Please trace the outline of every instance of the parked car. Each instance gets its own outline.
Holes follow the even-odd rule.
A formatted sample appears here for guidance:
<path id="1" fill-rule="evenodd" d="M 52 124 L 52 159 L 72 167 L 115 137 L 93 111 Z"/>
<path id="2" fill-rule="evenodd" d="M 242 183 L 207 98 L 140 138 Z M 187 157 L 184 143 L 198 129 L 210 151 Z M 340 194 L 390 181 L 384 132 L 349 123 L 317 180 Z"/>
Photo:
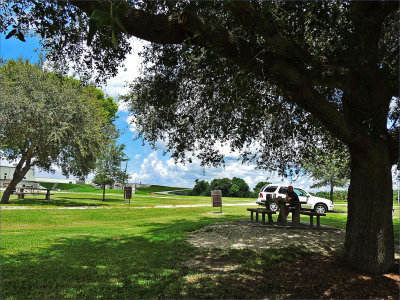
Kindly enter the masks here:
<path id="1" fill-rule="evenodd" d="M 318 213 L 325 213 L 329 211 L 332 212 L 334 211 L 334 205 L 332 201 L 324 198 L 313 196 L 307 192 L 300 188 L 294 187 L 294 191 L 299 197 L 302 209 L 309 209 L 314 211 Z M 285 198 L 288 189 L 288 185 L 274 184 L 265 185 L 260 191 L 259 196 L 256 202 L 257 204 L 265 206 L 266 202 L 267 195 L 272 198 L 279 197 Z M 275 203 L 271 203 L 269 206 L 270 210 L 274 211 L 278 211 L 278 205 Z"/>

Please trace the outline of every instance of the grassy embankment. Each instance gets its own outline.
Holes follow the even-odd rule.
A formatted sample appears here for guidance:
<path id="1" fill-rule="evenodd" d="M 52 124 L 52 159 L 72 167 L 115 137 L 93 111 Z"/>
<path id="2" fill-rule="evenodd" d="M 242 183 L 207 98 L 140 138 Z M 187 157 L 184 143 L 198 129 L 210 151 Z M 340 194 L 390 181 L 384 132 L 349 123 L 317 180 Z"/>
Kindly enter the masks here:
<path id="1" fill-rule="evenodd" d="M 274 297 L 280 292 L 280 280 L 258 281 L 260 274 L 266 274 L 280 262 L 292 262 L 307 256 L 303 249 L 290 247 L 256 252 L 248 250 L 223 250 L 212 252 L 228 271 L 221 273 L 208 273 L 185 263 L 197 256 L 208 255 L 204 250 L 196 249 L 184 240 L 187 233 L 211 223 L 249 218 L 245 206 L 224 206 L 224 214 L 211 214 L 211 207 L 131 209 L 136 206 L 151 206 L 155 204 L 200 203 L 209 203 L 209 197 L 178 197 L 168 198 L 160 196 L 153 197 L 136 195 L 131 206 L 124 204 L 120 196 L 111 196 L 107 202 L 99 201 L 102 196 L 72 194 L 57 194 L 55 204 L 63 206 L 107 206 L 113 209 L 49 209 L 1 210 L 1 249 L 2 259 L 1 278 L 2 298 L 22 299 L 27 298 L 208 298 L 249 298 Z M 339 213 L 330 214 L 321 220 L 322 224 L 345 228 L 346 215 Z M 399 221 L 398 216 L 394 219 L 396 243 L 398 244 L 398 233 Z M 47 202 L 31 204 L 37 206 Z M 232 269 L 232 264 L 238 266 Z"/>
<path id="2" fill-rule="evenodd" d="M 58 183 L 55 188 L 57 190 L 74 192 L 79 193 L 101 193 L 104 191 L 101 189 L 97 189 L 89 185 L 81 184 L 76 184 Z M 144 188 L 136 188 L 136 194 L 152 194 L 152 193 L 168 191 L 172 192 L 176 190 L 184 190 L 187 188 L 174 187 L 155 185 L 151 185 L 150 187 Z M 106 194 L 124 194 L 123 190 L 106 189 Z M 41 186 L 48 189 L 52 189 L 55 185 L 54 183 L 41 183 Z"/>

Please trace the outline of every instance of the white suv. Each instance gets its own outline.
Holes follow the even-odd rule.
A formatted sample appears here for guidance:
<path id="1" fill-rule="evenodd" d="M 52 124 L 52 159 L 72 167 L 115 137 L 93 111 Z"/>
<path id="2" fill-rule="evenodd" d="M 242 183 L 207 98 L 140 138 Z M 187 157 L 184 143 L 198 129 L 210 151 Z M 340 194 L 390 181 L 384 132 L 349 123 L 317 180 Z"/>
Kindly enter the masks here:
<path id="1" fill-rule="evenodd" d="M 334 212 L 334 206 L 333 202 L 327 199 L 314 196 L 311 195 L 307 192 L 299 188 L 294 187 L 294 191 L 299 197 L 300 202 L 302 208 L 306 209 L 310 209 L 318 213 L 325 213 L 328 211 Z M 256 202 L 257 204 L 266 206 L 265 205 L 267 195 L 271 195 L 272 198 L 281 196 L 279 197 L 285 198 L 288 189 L 287 185 L 274 184 L 265 185 L 260 191 L 259 196 Z M 277 211 L 278 207 L 276 203 L 271 203 L 269 207 L 273 211 Z"/>

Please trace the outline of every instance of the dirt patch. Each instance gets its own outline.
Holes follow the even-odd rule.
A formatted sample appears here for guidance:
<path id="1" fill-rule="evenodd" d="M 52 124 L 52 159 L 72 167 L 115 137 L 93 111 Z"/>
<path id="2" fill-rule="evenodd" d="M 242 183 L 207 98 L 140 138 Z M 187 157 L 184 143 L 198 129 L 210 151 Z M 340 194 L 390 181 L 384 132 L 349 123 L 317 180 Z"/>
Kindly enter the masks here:
<path id="1" fill-rule="evenodd" d="M 224 248 L 262 250 L 272 248 L 288 246 L 300 246 L 305 248 L 311 252 L 326 254 L 339 251 L 342 249 L 346 231 L 329 227 L 325 227 L 312 229 L 307 226 L 302 226 L 301 228 L 273 227 L 262 226 L 246 221 L 237 221 L 233 222 L 218 223 L 207 226 L 191 234 L 188 239 L 190 243 L 198 247 L 205 248 Z"/>
<path id="2" fill-rule="evenodd" d="M 285 284 L 279 292 L 278 295 L 283 298 L 306 298 L 319 299 L 323 298 L 334 299 L 399 299 L 400 277 L 398 274 L 399 266 L 398 261 L 390 274 L 378 275 L 373 275 L 361 273 L 350 268 L 346 264 L 342 259 L 334 256 L 328 256 L 316 255 L 309 258 L 291 263 L 281 263 L 278 268 L 274 269 L 268 274 L 271 278 L 281 278 Z"/>
<path id="3" fill-rule="evenodd" d="M 344 262 L 341 255 L 346 231 L 339 229 L 325 228 L 317 230 L 304 227 L 300 229 L 292 228 L 281 228 L 262 226 L 246 221 L 233 222 L 212 224 L 192 233 L 188 238 L 189 242 L 198 247 L 199 251 L 184 264 L 191 270 L 187 278 L 187 286 L 196 286 L 197 290 L 190 290 L 195 298 L 207 298 L 209 294 L 204 294 L 205 290 L 213 288 L 214 298 L 293 298 L 316 299 L 399 299 L 400 280 L 398 259 L 395 266 L 391 272 L 381 275 L 374 275 L 362 273 L 352 269 Z M 304 253 L 296 256 L 291 260 L 274 260 L 270 254 L 266 255 L 264 251 L 272 251 L 276 254 L 285 251 L 289 253 L 286 247 L 301 248 Z M 221 286 L 230 287 L 221 290 Z"/>

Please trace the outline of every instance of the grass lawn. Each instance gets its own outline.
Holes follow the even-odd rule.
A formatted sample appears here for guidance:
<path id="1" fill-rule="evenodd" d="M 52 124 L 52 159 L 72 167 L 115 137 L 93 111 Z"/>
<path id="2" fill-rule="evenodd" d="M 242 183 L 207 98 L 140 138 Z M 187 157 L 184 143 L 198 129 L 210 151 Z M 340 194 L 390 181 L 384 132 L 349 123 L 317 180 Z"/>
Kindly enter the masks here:
<path id="1" fill-rule="evenodd" d="M 111 194 L 106 196 L 106 201 L 102 201 L 102 194 L 95 194 L 91 193 L 87 194 L 82 193 L 59 193 L 55 192 L 55 195 L 51 197 L 55 201 L 45 201 L 43 195 L 39 196 L 26 196 L 26 199 L 19 199 L 15 196 L 11 196 L 10 203 L 4 206 L 30 206 L 39 207 L 90 206 L 115 207 L 151 207 L 163 205 L 208 205 L 212 202 L 210 197 L 191 196 L 163 195 L 132 195 L 132 198 L 129 204 L 125 202 L 122 195 Z M 254 204 L 256 200 L 249 198 L 245 198 L 247 199 L 223 197 L 223 204 L 231 204 L 247 202 L 250 204 Z"/>
<path id="2" fill-rule="evenodd" d="M 188 204 L 210 204 L 210 197 L 180 197 L 166 198 L 161 196 L 147 197 L 135 196 L 131 206 L 124 204 L 122 197 L 114 195 L 105 202 L 100 201 L 101 195 L 57 194 L 54 203 L 37 200 L 13 200 L 11 205 L 44 206 L 51 209 L 1 210 L 1 299 L 64 298 L 232 298 L 278 298 L 283 287 L 281 280 L 267 277 L 278 264 L 292 264 L 309 256 L 303 249 L 289 247 L 256 252 L 249 250 L 215 250 L 210 254 L 194 247 L 185 241 L 186 234 L 210 223 L 250 218 L 245 206 L 227 206 L 223 208 L 224 214 L 212 214 L 210 207 L 132 209 L 146 206 Z M 211 255 L 228 270 L 232 264 L 239 266 L 233 270 L 224 272 L 209 272 L 184 263 L 200 255 L 207 256 Z M 320 220 L 322 224 L 345 228 L 346 214 L 334 213 Z M 94 206 L 106 206 L 111 209 L 57 209 L 57 206 Z M 397 245 L 399 221 L 394 219 Z M 236 199 L 224 199 L 224 203 L 237 203 Z M 254 203 L 254 199 L 248 199 L 243 202 Z"/>

